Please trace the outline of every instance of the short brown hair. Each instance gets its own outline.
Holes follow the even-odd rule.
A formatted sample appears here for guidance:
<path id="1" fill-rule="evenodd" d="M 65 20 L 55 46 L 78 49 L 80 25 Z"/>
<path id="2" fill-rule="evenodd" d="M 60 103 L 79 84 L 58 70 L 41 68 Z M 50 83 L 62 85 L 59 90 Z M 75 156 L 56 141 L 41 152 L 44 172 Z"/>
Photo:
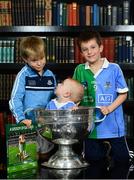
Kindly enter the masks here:
<path id="1" fill-rule="evenodd" d="M 30 36 L 28 37 L 23 37 L 20 43 L 20 49 L 21 57 L 24 59 L 32 58 L 34 59 L 43 58 L 45 56 L 45 52 L 46 46 L 43 39 L 39 37 L 35 36 Z"/>
<path id="2" fill-rule="evenodd" d="M 102 43 L 102 39 L 100 34 L 99 33 L 99 32 L 92 30 L 88 30 L 90 31 L 86 31 L 82 32 L 78 38 L 78 39 L 77 43 L 80 50 L 81 50 L 81 44 L 82 42 L 86 42 L 92 39 L 96 39 L 97 44 L 100 46 Z"/>

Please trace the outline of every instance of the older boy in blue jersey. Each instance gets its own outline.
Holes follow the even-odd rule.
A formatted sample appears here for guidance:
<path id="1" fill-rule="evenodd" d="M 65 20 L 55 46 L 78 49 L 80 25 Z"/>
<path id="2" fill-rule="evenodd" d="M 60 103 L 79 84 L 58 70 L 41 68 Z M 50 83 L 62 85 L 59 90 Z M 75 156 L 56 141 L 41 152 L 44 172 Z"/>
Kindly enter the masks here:
<path id="1" fill-rule="evenodd" d="M 74 73 L 73 78 L 77 80 L 82 83 L 85 87 L 84 96 L 83 100 L 81 101 L 81 105 L 86 106 L 98 106 L 101 108 L 101 112 L 106 115 L 105 119 L 101 122 L 96 122 L 93 131 L 89 135 L 85 142 L 85 157 L 88 161 L 93 162 L 100 160 L 104 160 L 106 155 L 106 147 L 105 149 L 106 142 L 110 149 L 111 149 L 110 154 L 113 161 L 116 165 L 119 161 L 124 164 L 128 164 L 130 156 L 125 138 L 125 130 L 122 103 L 126 100 L 127 96 L 128 88 L 125 81 L 123 74 L 118 64 L 113 63 L 109 63 L 109 61 L 105 58 L 101 58 L 101 53 L 103 49 L 102 41 L 99 33 L 94 31 L 90 31 L 82 33 L 81 34 L 78 40 L 78 44 L 82 55 L 86 62 L 77 66 Z"/>
<path id="2" fill-rule="evenodd" d="M 27 116 L 28 112 L 33 109 L 38 108 L 45 108 L 47 104 L 50 100 L 54 94 L 54 90 L 56 86 L 56 82 L 54 74 L 49 70 L 45 68 L 46 60 L 45 55 L 45 51 L 46 47 L 44 41 L 40 37 L 32 36 L 30 37 L 26 37 L 22 39 L 20 46 L 20 50 L 21 56 L 24 61 L 26 64 L 17 75 L 16 78 L 11 95 L 11 100 L 10 98 L 9 105 L 10 109 L 14 116 L 16 120 L 16 123 L 22 123 L 26 125 L 29 128 L 31 124 L 33 119 L 31 120 L 29 116 Z M 40 142 L 39 149 L 41 153 L 46 153 L 50 151 L 53 147 L 53 146 L 54 145 L 49 142 L 45 141 L 40 138 L 38 138 Z"/>

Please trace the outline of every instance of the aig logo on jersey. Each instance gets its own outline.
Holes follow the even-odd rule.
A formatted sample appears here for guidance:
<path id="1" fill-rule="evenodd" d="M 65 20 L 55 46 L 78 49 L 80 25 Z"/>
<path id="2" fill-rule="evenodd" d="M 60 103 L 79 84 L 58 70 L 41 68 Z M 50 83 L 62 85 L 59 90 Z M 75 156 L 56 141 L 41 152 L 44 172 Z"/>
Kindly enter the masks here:
<path id="1" fill-rule="evenodd" d="M 113 101 L 113 95 L 111 94 L 98 94 L 98 103 L 112 103 Z"/>

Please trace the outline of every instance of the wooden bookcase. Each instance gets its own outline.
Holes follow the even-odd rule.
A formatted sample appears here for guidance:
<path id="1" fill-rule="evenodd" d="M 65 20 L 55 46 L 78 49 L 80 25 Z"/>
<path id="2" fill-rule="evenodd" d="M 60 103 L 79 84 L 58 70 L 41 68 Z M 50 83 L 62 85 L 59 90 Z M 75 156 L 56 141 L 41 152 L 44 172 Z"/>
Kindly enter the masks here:
<path id="1" fill-rule="evenodd" d="M 114 37 L 121 36 L 132 36 L 134 42 L 134 22 L 132 22 L 133 18 L 133 14 L 131 14 L 131 24 L 129 25 L 118 25 L 110 26 L 106 25 L 100 26 L 51 26 L 0 26 L 0 40 L 17 39 L 15 38 L 34 35 L 44 37 L 51 36 L 61 36 L 72 37 L 76 37 L 78 36 L 80 32 L 87 30 L 93 29 L 99 32 L 103 37 L 107 37 L 114 36 Z M 57 76 L 58 79 L 64 79 L 65 77 L 72 76 L 74 69 L 75 68 L 77 64 L 66 64 L 48 63 L 47 65 L 49 69 L 53 71 Z M 19 64 L 7 63 L 0 63 L 0 74 L 4 74 L 9 73 L 9 74 L 16 73 L 21 69 L 23 65 Z M 133 120 L 131 128 L 131 132 L 132 130 L 134 133 L 134 113 L 133 109 L 134 105 L 134 99 L 125 102 L 123 106 L 124 107 L 124 111 L 126 114 L 133 115 Z M 125 63 L 120 63 L 120 65 L 125 75 L 125 76 L 134 77 L 134 63 Z M 0 107 L 1 111 L 8 111 L 9 113 L 8 101 L 0 101 Z M 114 5 L 118 3 L 117 0 L 107 0 L 102 2 L 98 1 L 99 5 L 102 3 L 102 5 L 114 4 Z M 78 1 L 74 0 L 74 2 L 77 2 L 81 4 L 96 3 L 97 3 L 97 0 L 91 0 L 90 2 L 86 0 L 82 1 Z M 133 1 L 130 8 L 132 9 L 134 8 Z M 134 134 L 130 137 L 134 139 Z M 73 3 L 71 2 L 73 1 L 69 0 L 68 3 Z M 61 1 L 64 2 L 68 2 L 65 0 Z M 57 0 L 57 2 L 62 2 L 58 0 Z M 133 54 L 134 54 L 134 50 L 133 49 Z M 124 1 L 122 0 L 122 1 L 120 3 Z"/>

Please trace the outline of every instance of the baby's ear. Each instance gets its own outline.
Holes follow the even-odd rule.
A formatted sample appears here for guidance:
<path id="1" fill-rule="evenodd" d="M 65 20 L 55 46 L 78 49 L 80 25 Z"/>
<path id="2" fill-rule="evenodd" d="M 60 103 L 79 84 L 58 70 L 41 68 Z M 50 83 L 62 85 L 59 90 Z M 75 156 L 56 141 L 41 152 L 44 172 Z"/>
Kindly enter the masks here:
<path id="1" fill-rule="evenodd" d="M 75 104 L 78 106 L 79 106 L 80 102 L 80 101 Z"/>

